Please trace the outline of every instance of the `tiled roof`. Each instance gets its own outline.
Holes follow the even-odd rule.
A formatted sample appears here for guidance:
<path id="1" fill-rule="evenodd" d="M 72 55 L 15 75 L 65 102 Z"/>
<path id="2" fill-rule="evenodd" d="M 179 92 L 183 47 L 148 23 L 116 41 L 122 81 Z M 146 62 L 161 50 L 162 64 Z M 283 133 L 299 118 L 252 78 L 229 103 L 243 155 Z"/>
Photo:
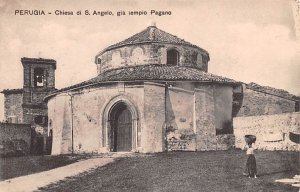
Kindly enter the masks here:
<path id="1" fill-rule="evenodd" d="M 299 101 L 300 99 L 300 97 L 297 96 L 289 93 L 289 92 L 286 91 L 281 89 L 277 89 L 272 87 L 266 86 L 262 86 L 253 82 L 246 84 L 246 88 L 261 92 L 269 94 L 276 96 L 278 96 L 286 99 Z"/>
<path id="2" fill-rule="evenodd" d="M 159 29 L 155 26 L 149 26 L 144 30 L 126 39 L 125 40 L 110 46 L 103 50 L 100 54 L 106 51 L 119 47 L 127 45 L 131 45 L 145 43 L 166 43 L 173 44 L 186 45 L 198 48 L 205 52 L 208 52 L 203 49 L 186 41 L 185 40 Z"/>
<path id="3" fill-rule="evenodd" d="M 0 93 L 7 94 L 12 94 L 23 93 L 23 88 L 20 88 L 16 89 L 5 89 L 0 92 Z M 42 88 L 44 92 L 48 92 L 51 93 L 56 91 L 59 89 L 53 88 Z"/>
<path id="4" fill-rule="evenodd" d="M 2 91 L 1 92 L 1 93 L 6 94 L 10 94 L 23 93 L 23 89 L 21 88 L 17 89 L 5 89 Z"/>
<path id="5" fill-rule="evenodd" d="M 78 84 L 58 90 L 53 94 L 60 92 L 66 91 L 72 89 L 79 88 L 83 86 L 94 85 L 99 83 L 112 82 L 137 81 L 191 81 L 206 82 L 228 84 L 236 84 L 241 83 L 234 80 L 230 79 L 204 72 L 196 68 L 178 66 L 160 65 L 156 64 L 154 65 L 148 65 L 132 66 L 115 69 L 109 70 L 104 72 L 100 74 L 96 77 Z"/>

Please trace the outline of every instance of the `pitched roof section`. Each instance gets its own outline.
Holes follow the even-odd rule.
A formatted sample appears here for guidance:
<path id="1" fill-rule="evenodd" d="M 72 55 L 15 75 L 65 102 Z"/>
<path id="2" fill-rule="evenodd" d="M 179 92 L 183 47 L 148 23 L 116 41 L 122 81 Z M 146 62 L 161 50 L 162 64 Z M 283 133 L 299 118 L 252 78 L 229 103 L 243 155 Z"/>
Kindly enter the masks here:
<path id="1" fill-rule="evenodd" d="M 0 92 L 0 93 L 7 94 L 18 94 L 23 93 L 23 89 L 21 88 L 17 89 L 5 89 Z"/>
<path id="2" fill-rule="evenodd" d="M 80 88 L 80 87 L 92 85 L 108 82 L 145 81 L 188 81 L 209 82 L 227 84 L 237 84 L 241 83 L 231 79 L 204 72 L 196 68 L 185 67 L 177 66 L 159 65 L 155 64 L 156 65 L 147 65 L 133 66 L 115 69 L 109 70 L 104 72 L 100 74 L 96 77 L 78 84 L 58 90 L 53 94 L 73 89 Z"/>
<path id="3" fill-rule="evenodd" d="M 274 87 L 264 86 L 260 85 L 253 82 L 246 84 L 246 88 L 265 93 L 276 96 L 291 100 L 298 101 L 300 101 L 300 97 L 289 93 L 288 91 L 280 89 L 272 88 Z"/>
<path id="4" fill-rule="evenodd" d="M 157 28 L 156 26 L 149 26 L 144 30 L 126 39 L 125 40 L 110 46 L 103 50 L 99 55 L 106 51 L 127 45 L 131 45 L 145 43 L 164 43 L 175 44 L 191 46 L 199 49 L 207 53 L 209 53 L 207 51 L 180 38 Z"/>

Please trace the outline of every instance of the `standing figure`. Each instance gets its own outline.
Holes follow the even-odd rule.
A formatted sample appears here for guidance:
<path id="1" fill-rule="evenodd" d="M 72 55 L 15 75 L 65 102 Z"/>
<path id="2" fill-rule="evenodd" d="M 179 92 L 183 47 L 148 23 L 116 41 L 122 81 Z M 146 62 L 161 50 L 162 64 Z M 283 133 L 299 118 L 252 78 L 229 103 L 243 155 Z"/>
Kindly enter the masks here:
<path id="1" fill-rule="evenodd" d="M 248 178 L 252 177 L 257 178 L 256 173 L 257 175 L 256 160 L 254 154 L 254 149 L 252 145 L 252 143 L 248 143 L 248 145 L 246 147 L 247 160 L 246 166 L 247 174 L 250 177 Z"/>

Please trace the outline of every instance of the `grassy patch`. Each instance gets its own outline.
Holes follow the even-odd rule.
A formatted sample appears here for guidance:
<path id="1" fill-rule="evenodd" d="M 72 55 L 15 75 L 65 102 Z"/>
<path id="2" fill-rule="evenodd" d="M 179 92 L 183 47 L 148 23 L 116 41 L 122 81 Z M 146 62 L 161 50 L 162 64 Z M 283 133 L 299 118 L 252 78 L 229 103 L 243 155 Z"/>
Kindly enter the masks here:
<path id="1" fill-rule="evenodd" d="M 100 167 L 88 173 L 85 173 L 45 187 L 40 190 L 45 191 L 139 191 L 207 191 L 211 192 L 222 191 L 238 192 L 243 191 L 297 191 L 297 188 L 286 185 L 275 183 L 274 180 L 284 178 L 290 178 L 299 172 L 299 158 L 298 154 L 293 152 L 265 151 L 258 151 L 256 154 L 258 169 L 258 179 L 251 179 L 241 175 L 244 170 L 246 159 L 246 155 L 241 150 L 233 150 L 231 151 L 193 152 L 175 152 L 154 154 L 151 156 L 143 156 L 120 158 L 116 162 L 103 167 Z"/>
<path id="2" fill-rule="evenodd" d="M 63 166 L 76 162 L 80 160 L 89 158 L 92 156 L 88 155 L 60 155 L 56 156 L 31 156 L 9 157 L 1 157 L 0 160 L 0 180 L 4 180 L 16 177 L 30 174 L 44 171 Z"/>

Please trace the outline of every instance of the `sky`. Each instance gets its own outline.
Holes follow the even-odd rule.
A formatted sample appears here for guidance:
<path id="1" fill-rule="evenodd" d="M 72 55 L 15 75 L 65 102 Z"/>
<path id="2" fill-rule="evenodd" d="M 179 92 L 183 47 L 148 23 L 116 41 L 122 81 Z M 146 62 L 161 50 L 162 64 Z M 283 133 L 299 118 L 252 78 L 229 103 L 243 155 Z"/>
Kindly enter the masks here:
<path id="1" fill-rule="evenodd" d="M 109 1 L 101 0 L 19 0 L 0 0 L 0 71 L 1 77 L 0 90 L 18 88 L 23 88 L 23 69 L 20 61 L 22 57 L 27 57 L 55 59 L 57 63 L 56 76 L 56 87 L 61 88 L 90 79 L 96 75 L 95 55 L 108 46 L 123 40 L 141 31 L 154 22 L 158 28 L 184 39 L 210 52 L 210 61 L 207 69 L 211 73 L 247 83 L 254 82 L 263 85 L 286 90 L 293 94 L 300 95 L 300 49 L 299 30 L 300 20 L 295 18 L 296 0 L 203 0 L 199 1 L 193 0 L 113 0 Z M 35 10 L 44 11 L 46 15 L 21 15 L 14 13 L 20 10 Z M 92 11 L 111 11 L 114 16 L 84 15 L 85 10 Z M 159 16 L 150 14 L 150 10 L 163 11 L 171 11 L 172 15 Z M 136 16 L 128 15 L 128 11 L 146 11 L 147 15 Z M 0 120 L 3 120 L 3 95 L 0 94 Z M 75 15 L 55 15 L 56 10 L 63 12 L 71 12 Z M 117 11 L 125 11 L 126 16 L 117 16 Z M 83 15 L 76 15 L 76 11 L 81 11 Z"/>

